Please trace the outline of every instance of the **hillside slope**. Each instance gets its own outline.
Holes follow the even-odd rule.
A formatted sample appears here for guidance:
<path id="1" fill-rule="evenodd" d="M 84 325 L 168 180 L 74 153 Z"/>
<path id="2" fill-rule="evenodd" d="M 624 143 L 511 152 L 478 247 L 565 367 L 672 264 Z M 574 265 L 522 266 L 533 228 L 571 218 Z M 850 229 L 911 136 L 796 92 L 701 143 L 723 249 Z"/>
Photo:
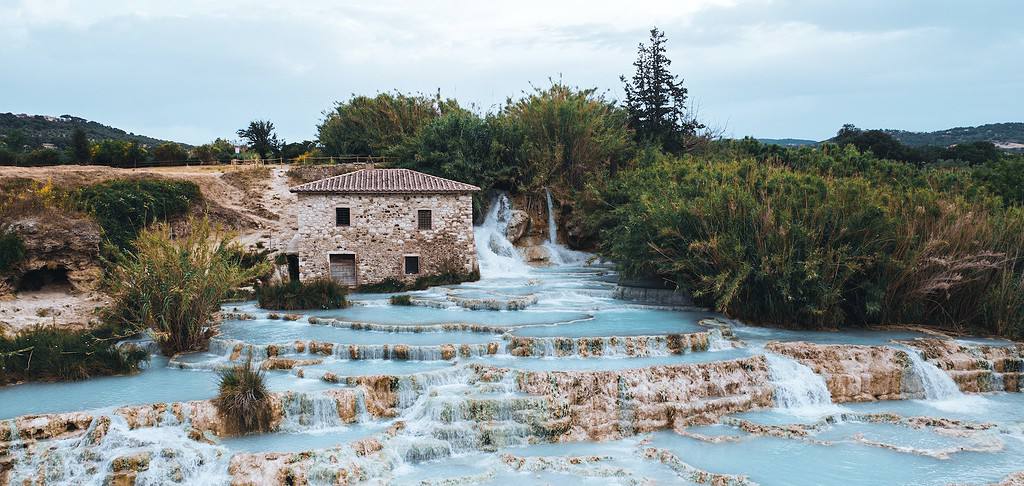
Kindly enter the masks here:
<path id="1" fill-rule="evenodd" d="M 10 134 L 20 132 L 24 137 L 24 143 L 30 148 L 36 148 L 44 144 L 53 144 L 59 149 L 65 149 L 70 145 L 72 132 L 77 128 L 84 130 L 88 138 L 93 141 L 110 139 L 121 141 L 132 141 L 151 147 L 158 145 L 167 141 L 150 137 L 127 132 L 123 130 L 85 119 L 68 115 L 57 117 L 41 115 L 31 115 L 7 113 L 0 113 L 0 139 L 6 140 Z"/>
<path id="2" fill-rule="evenodd" d="M 1010 144 L 1019 144 L 1024 145 L 1024 123 L 1018 122 L 980 125 L 976 127 L 958 127 L 932 132 L 912 132 L 900 130 L 884 130 L 901 142 L 911 146 L 918 146 L 931 145 L 944 146 L 977 141 L 990 141 L 1003 148 L 1015 148 Z"/>

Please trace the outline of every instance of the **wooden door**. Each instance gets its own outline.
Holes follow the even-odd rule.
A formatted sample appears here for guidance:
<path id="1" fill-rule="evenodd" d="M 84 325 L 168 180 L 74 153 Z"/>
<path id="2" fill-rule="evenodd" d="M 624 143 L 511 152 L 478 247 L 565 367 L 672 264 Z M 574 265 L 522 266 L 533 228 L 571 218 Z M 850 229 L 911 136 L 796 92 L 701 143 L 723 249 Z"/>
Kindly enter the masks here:
<path id="1" fill-rule="evenodd" d="M 330 273 L 332 279 L 344 285 L 352 287 L 357 285 L 355 261 L 355 254 L 332 254 L 330 257 Z"/>

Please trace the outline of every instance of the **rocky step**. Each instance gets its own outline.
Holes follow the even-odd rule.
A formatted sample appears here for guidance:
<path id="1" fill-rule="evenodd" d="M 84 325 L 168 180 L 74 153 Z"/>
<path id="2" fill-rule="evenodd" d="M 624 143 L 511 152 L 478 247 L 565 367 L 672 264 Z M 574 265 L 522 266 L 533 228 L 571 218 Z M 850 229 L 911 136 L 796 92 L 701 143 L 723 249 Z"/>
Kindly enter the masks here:
<path id="1" fill-rule="evenodd" d="M 920 338 L 901 342 L 919 351 L 928 362 L 947 372 L 964 392 L 980 392 L 997 391 L 1018 392 L 1022 391 L 1024 368 L 1024 343 L 1017 343 L 1007 346 L 999 346 L 966 344 L 953 340 Z"/>

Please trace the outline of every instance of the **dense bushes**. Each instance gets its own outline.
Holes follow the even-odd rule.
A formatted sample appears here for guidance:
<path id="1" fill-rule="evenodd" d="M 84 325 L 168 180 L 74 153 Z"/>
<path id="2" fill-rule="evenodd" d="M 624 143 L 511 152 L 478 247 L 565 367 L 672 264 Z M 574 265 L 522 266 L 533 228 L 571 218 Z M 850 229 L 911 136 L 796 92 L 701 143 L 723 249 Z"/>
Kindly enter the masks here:
<path id="1" fill-rule="evenodd" d="M 118 256 L 109 278 L 111 303 L 107 310 L 107 319 L 120 325 L 137 329 L 150 329 L 165 356 L 204 348 L 212 332 L 210 321 L 220 304 L 235 289 L 269 272 L 269 263 L 265 262 L 243 269 L 239 252 L 229 236 L 221 234 L 205 219 L 190 220 L 188 235 L 172 238 L 169 225 L 161 223 L 142 231 L 135 243 L 135 249 Z"/>
<path id="2" fill-rule="evenodd" d="M 967 178 L 960 181 L 957 190 L 936 190 L 931 184 L 944 178 L 896 163 L 854 157 L 844 161 L 818 154 L 818 165 L 804 163 L 805 154 L 788 154 L 785 161 L 727 160 L 714 156 L 673 158 L 652 154 L 636 169 L 625 172 L 595 199 L 591 223 L 602 232 L 601 253 L 620 264 L 627 275 L 662 275 L 693 294 L 697 302 L 750 321 L 813 327 L 832 327 L 886 323 L 909 323 L 962 328 L 977 332 L 1020 335 L 1024 309 L 1020 302 L 1024 218 L 1018 208 L 1003 209 Z"/>
<path id="3" fill-rule="evenodd" d="M 374 97 L 355 96 L 344 102 L 339 102 L 318 127 L 318 138 L 325 154 L 330 156 L 353 155 L 381 156 L 408 137 L 412 136 L 424 125 L 441 114 L 458 108 L 454 101 L 415 95 L 407 95 L 399 93 L 381 93 Z"/>
<path id="4" fill-rule="evenodd" d="M 252 366 L 251 355 L 244 365 L 232 367 L 219 372 L 219 392 L 213 402 L 219 414 L 228 426 L 228 432 L 239 434 L 255 432 L 266 432 L 270 430 L 273 416 L 270 400 L 271 396 L 266 386 L 263 372 Z"/>
<path id="5" fill-rule="evenodd" d="M 200 190 L 195 183 L 187 181 L 148 179 L 114 180 L 80 188 L 72 194 L 72 199 L 77 206 L 93 215 L 103 230 L 105 238 L 120 249 L 128 249 L 138 232 L 148 224 L 185 214 L 193 204 L 201 200 Z"/>
<path id="6" fill-rule="evenodd" d="M 91 330 L 72 330 L 49 327 L 38 327 L 25 330 L 12 337 L 0 336 L 0 386 L 23 381 L 79 380 L 97 376 L 129 373 L 137 370 L 141 362 L 148 359 L 147 352 L 134 346 L 116 347 L 115 342 L 123 337 L 114 326 L 102 326 Z"/>
<path id="7" fill-rule="evenodd" d="M 335 309 L 347 307 L 347 288 L 330 279 L 313 279 L 306 281 L 273 282 L 258 286 L 256 290 L 257 298 L 260 308 L 278 310 L 327 309 Z"/>

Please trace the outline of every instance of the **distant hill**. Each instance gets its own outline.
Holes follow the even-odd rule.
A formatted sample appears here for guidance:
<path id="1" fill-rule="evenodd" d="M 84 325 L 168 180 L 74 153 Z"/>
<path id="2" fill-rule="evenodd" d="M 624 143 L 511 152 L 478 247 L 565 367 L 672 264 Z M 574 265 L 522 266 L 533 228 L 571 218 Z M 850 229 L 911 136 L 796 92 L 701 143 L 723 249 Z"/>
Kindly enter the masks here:
<path id="1" fill-rule="evenodd" d="M 975 127 L 960 127 L 932 132 L 912 132 L 900 130 L 884 130 L 901 142 L 911 146 L 923 146 L 927 145 L 946 146 L 969 142 L 982 141 L 989 141 L 1006 150 L 1024 150 L 1024 123 L 1015 122 L 1011 123 L 1002 123 L 988 124 Z"/>
<path id="2" fill-rule="evenodd" d="M 77 128 L 83 129 L 89 139 L 94 141 L 110 139 L 121 141 L 133 141 L 146 146 L 153 147 L 167 141 L 132 133 L 96 122 L 68 115 L 57 117 L 41 115 L 33 115 L 6 113 L 0 113 L 0 139 L 5 138 L 11 132 L 19 130 L 24 134 L 26 141 L 30 148 L 37 148 L 45 144 L 51 144 L 62 150 L 70 146 L 72 131 Z"/>
<path id="3" fill-rule="evenodd" d="M 787 138 L 779 139 L 759 138 L 758 141 L 764 144 L 796 147 L 801 146 L 811 146 L 816 145 L 820 142 L 812 140 Z"/>

